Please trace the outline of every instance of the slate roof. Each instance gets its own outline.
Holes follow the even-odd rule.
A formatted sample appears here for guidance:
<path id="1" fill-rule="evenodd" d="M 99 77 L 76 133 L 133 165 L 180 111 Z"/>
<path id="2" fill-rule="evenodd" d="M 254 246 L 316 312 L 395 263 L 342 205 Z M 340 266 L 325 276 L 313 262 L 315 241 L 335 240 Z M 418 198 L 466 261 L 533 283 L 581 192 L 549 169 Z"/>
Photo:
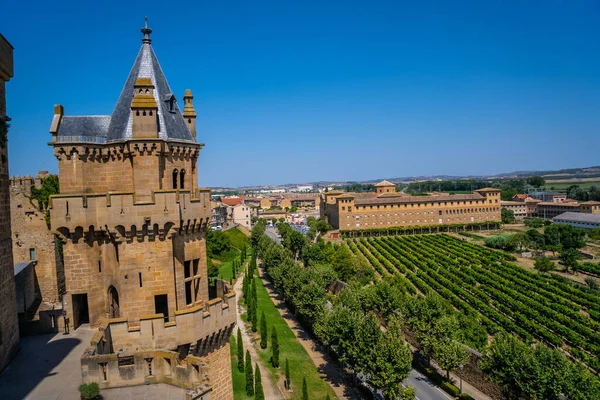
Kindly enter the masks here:
<path id="1" fill-rule="evenodd" d="M 145 40 L 137 56 L 111 116 L 82 116 L 78 117 L 64 116 L 61 121 L 57 134 L 57 142 L 68 142 L 72 141 L 101 143 L 124 140 L 132 138 L 132 119 L 131 104 L 134 92 L 134 83 L 138 77 L 151 79 L 152 83 L 155 87 L 154 92 L 154 97 L 158 106 L 157 112 L 159 121 L 158 138 L 166 140 L 174 140 L 195 142 L 187 126 L 154 52 L 149 40 Z"/>

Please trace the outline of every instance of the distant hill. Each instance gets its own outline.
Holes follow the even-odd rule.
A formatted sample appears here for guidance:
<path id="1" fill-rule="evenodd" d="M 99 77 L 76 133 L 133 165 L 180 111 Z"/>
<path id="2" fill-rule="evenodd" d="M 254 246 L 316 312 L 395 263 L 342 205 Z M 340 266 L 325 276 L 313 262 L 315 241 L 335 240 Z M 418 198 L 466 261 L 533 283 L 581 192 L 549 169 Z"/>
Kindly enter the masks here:
<path id="1" fill-rule="evenodd" d="M 442 181 L 462 179 L 490 180 L 507 179 L 523 179 L 532 176 L 541 176 L 547 181 L 565 182 L 590 181 L 596 178 L 600 181 L 600 166 L 590 166 L 592 167 L 562 169 L 558 170 L 526 171 L 517 171 L 487 176 L 470 175 L 460 176 L 441 175 L 401 177 L 391 178 L 384 177 L 362 181 L 348 181 L 344 182 L 336 181 L 321 181 L 297 183 L 290 183 L 281 185 L 267 186 L 257 186 L 233 188 L 213 188 L 213 190 L 224 191 L 233 190 L 242 192 L 245 191 L 274 188 L 283 189 L 287 189 L 306 184 L 312 185 L 316 188 L 320 187 L 337 186 L 345 186 L 352 183 L 373 184 L 381 181 L 385 179 L 397 184 L 425 181 L 433 181 L 438 180 Z"/>

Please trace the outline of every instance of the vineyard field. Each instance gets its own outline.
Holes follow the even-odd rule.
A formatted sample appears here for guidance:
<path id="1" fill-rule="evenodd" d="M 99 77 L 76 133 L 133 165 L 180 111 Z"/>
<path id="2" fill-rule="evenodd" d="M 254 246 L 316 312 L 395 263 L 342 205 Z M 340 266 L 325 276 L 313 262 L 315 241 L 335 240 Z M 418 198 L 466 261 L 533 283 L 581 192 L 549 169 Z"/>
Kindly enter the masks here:
<path id="1" fill-rule="evenodd" d="M 600 371 L 600 296 L 598 292 L 563 280 L 555 276 L 532 273 L 515 264 L 514 256 L 493 250 L 444 234 L 434 234 L 372 238 L 347 239 L 346 244 L 355 255 L 365 258 L 379 276 L 393 275 L 399 277 L 395 280 L 408 292 L 425 294 L 434 291 L 448 301 L 457 309 L 476 318 L 491 336 L 502 331 L 512 333 L 529 343 L 536 340 L 555 348 L 559 348 L 596 371 Z"/>

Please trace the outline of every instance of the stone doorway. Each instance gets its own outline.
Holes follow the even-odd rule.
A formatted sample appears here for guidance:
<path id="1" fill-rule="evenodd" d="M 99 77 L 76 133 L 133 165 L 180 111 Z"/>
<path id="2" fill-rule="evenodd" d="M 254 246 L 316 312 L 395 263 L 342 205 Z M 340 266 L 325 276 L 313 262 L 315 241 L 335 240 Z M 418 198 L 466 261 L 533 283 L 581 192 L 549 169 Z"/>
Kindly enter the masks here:
<path id="1" fill-rule="evenodd" d="M 77 329 L 80 325 L 85 324 L 90 322 L 89 313 L 87 293 L 83 294 L 72 294 L 73 314 L 73 323 L 74 329 Z"/>
<path id="2" fill-rule="evenodd" d="M 156 295 L 154 296 L 155 304 L 155 313 L 158 314 L 163 314 L 166 323 L 168 320 L 168 296 L 167 294 L 163 294 L 161 295 Z"/>
<path id="3" fill-rule="evenodd" d="M 115 287 L 111 285 L 108 290 L 108 312 L 109 318 L 120 318 L 119 296 L 117 291 Z"/>

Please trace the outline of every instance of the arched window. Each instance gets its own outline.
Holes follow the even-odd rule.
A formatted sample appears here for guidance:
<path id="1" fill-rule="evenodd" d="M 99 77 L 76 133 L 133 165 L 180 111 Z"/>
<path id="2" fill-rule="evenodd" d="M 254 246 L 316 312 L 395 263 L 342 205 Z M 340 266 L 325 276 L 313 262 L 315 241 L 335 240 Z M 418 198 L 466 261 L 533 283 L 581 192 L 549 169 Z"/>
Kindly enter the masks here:
<path id="1" fill-rule="evenodd" d="M 140 114 L 138 109 L 136 112 L 136 116 L 139 116 Z"/>
<path id="2" fill-rule="evenodd" d="M 146 112 L 145 109 L 143 112 L 143 116 L 146 116 Z"/>
<path id="3" fill-rule="evenodd" d="M 153 112 L 151 109 L 149 112 L 150 117 L 151 116 L 153 116 Z"/>
<path id="4" fill-rule="evenodd" d="M 178 174 L 178 170 L 176 169 L 174 169 L 172 174 L 173 180 L 173 189 L 177 189 Z"/>
<path id="5" fill-rule="evenodd" d="M 185 171 L 183 168 L 180 173 L 180 188 L 183 189 L 184 189 L 185 175 Z"/>

